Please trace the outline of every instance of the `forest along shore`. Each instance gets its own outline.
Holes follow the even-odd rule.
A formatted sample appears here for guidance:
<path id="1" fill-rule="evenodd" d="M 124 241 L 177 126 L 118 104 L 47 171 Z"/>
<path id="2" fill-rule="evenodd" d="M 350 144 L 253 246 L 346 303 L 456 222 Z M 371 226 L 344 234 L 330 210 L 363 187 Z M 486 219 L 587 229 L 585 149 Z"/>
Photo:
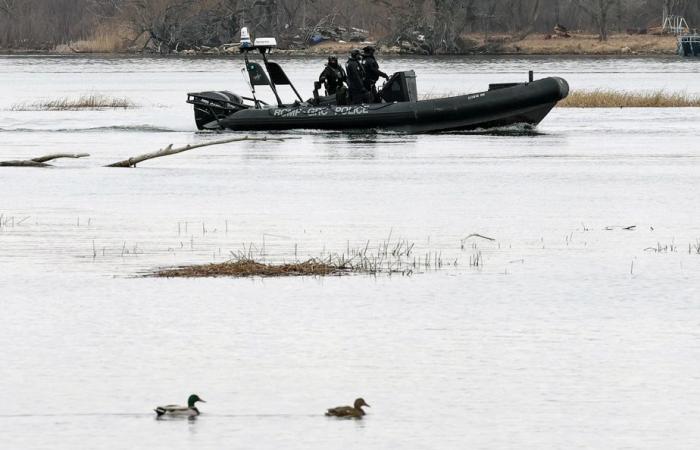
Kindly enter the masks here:
<path id="1" fill-rule="evenodd" d="M 606 41 L 601 41 L 596 34 L 571 34 L 568 38 L 539 34 L 533 34 L 521 39 L 505 34 L 486 37 L 476 33 L 462 35 L 463 46 L 462 50 L 444 54 L 543 55 L 629 55 L 644 56 L 675 55 L 677 51 L 677 40 L 675 36 L 663 35 L 641 35 L 611 34 Z M 298 55 L 321 55 L 336 54 L 341 55 L 349 53 L 351 49 L 369 44 L 377 45 L 381 54 L 430 54 L 413 45 L 389 44 L 380 40 L 368 39 L 361 42 L 325 41 L 303 48 L 288 48 L 281 46 L 276 53 Z M 0 48 L 0 54 L 48 54 L 52 55 L 71 54 L 147 54 L 162 55 L 157 50 L 146 48 L 122 48 L 102 45 L 98 42 L 88 41 L 80 41 L 72 44 L 62 44 L 50 49 L 32 48 Z M 232 43 L 219 46 L 202 46 L 196 49 L 174 50 L 167 54 L 185 56 L 238 54 L 238 43 Z"/>
<path id="2" fill-rule="evenodd" d="M 599 0 L 512 0 L 495 2 L 491 0 L 394 0 L 390 1 L 358 0 L 354 2 L 294 0 L 162 0 L 154 1 L 132 0 L 0 0 L 0 51 L 8 52 L 83 53 L 147 53 L 187 55 L 236 53 L 242 27 L 247 27 L 254 37 L 276 37 L 280 50 L 303 55 L 338 53 L 373 42 L 384 53 L 439 55 L 444 54 L 614 55 L 627 54 L 648 55 L 673 54 L 677 48 L 674 34 L 695 32 L 700 23 L 700 3 L 696 0 L 647 0 L 643 1 Z"/>

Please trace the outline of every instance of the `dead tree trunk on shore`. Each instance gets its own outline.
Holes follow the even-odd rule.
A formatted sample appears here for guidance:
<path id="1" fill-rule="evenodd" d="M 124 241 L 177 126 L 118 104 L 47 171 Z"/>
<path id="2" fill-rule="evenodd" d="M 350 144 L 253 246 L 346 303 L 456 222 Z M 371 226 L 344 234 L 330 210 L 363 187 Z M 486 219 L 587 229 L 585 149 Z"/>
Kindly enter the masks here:
<path id="1" fill-rule="evenodd" d="M 26 160 L 22 160 L 0 161 L 0 167 L 53 167 L 45 162 L 61 158 L 81 158 L 91 156 L 86 153 L 73 154 L 63 153 L 59 153 L 57 154 L 52 154 Z"/>

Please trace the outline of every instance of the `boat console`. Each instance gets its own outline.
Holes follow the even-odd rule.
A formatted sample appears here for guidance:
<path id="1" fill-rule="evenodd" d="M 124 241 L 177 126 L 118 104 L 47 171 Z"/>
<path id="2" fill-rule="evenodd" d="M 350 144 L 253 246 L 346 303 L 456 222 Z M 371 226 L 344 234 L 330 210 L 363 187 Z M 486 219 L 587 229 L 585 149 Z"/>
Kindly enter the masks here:
<path id="1" fill-rule="evenodd" d="M 387 103 L 400 102 L 413 102 L 418 101 L 416 78 L 416 73 L 412 70 L 407 71 L 396 72 L 387 80 L 379 93 L 382 99 Z"/>

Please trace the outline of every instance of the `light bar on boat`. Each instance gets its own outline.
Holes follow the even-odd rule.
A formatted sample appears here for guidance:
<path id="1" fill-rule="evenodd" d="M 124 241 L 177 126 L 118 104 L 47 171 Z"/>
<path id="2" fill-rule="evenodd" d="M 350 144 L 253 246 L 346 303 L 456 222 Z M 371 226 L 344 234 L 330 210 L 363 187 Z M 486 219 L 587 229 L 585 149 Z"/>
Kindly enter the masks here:
<path id="1" fill-rule="evenodd" d="M 257 47 L 265 47 L 272 48 L 277 46 L 276 38 L 271 37 L 269 38 L 256 38 L 254 42 L 254 46 Z"/>

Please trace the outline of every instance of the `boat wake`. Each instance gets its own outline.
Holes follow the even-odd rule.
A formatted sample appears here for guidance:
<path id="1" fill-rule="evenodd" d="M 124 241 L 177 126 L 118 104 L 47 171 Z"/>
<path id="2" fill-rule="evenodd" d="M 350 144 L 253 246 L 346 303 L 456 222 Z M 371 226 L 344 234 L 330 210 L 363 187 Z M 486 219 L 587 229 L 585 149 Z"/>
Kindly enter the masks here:
<path id="1" fill-rule="evenodd" d="M 485 129 L 479 129 L 459 131 L 451 131 L 440 133 L 441 134 L 474 135 L 503 136 L 537 136 L 546 135 L 546 133 L 539 131 L 533 125 L 523 123 L 521 124 L 517 124 L 500 127 Z"/>

